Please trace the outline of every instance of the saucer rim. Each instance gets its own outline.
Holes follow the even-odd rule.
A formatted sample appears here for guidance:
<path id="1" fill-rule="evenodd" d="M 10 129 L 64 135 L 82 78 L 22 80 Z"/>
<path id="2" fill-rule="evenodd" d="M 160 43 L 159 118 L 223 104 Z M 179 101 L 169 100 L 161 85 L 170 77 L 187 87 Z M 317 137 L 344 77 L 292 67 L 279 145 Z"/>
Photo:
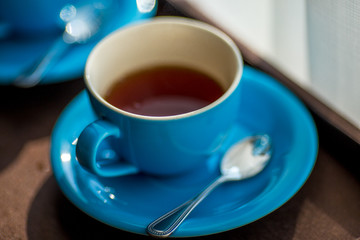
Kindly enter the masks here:
<path id="1" fill-rule="evenodd" d="M 203 236 L 223 232 L 246 225 L 252 222 L 256 221 L 278 209 L 296 194 L 301 188 L 303 186 L 310 175 L 315 164 L 318 148 L 318 140 L 316 128 L 313 120 L 310 114 L 304 105 L 290 92 L 269 76 L 250 67 L 246 67 L 244 72 L 247 71 L 247 78 L 254 78 L 258 81 L 262 81 L 266 83 L 270 81 L 270 85 L 275 88 L 279 88 L 282 93 L 291 98 L 290 100 L 294 101 L 303 117 L 306 119 L 308 139 L 309 143 L 309 154 L 306 163 L 305 171 L 299 173 L 301 178 L 299 178 L 295 186 L 291 186 L 283 195 L 279 196 L 272 195 L 269 202 L 274 203 L 269 206 L 265 204 L 266 211 L 257 211 L 255 215 L 248 216 L 248 220 L 243 222 L 239 221 L 234 224 L 234 219 L 229 219 L 216 225 L 216 229 L 205 226 L 196 229 L 192 228 L 186 229 L 180 229 L 174 233 L 173 237 L 188 237 Z M 90 206 L 85 206 L 73 192 L 64 184 L 62 174 L 63 174 L 62 169 L 58 170 L 56 161 L 59 157 L 54 149 L 58 140 L 57 136 L 61 130 L 59 126 L 66 114 L 70 112 L 76 102 L 85 97 L 86 92 L 82 91 L 78 96 L 73 99 L 60 116 L 54 128 L 51 140 L 51 163 L 55 177 L 61 189 L 67 198 L 72 202 L 80 209 L 86 213 L 99 221 L 119 229 L 139 234 L 145 234 L 145 228 L 140 230 L 141 226 L 135 226 L 120 219 L 114 223 L 99 216 L 98 210 L 93 208 Z"/>

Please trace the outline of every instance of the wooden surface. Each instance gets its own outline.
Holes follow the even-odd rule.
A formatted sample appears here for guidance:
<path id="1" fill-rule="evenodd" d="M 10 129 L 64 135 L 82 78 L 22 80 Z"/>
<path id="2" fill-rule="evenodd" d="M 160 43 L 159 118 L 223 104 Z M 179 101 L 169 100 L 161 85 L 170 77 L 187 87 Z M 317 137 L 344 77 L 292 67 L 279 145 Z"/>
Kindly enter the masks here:
<path id="1" fill-rule="evenodd" d="M 41 86 L 31 89 L 19 89 L 7 86 L 0 86 L 0 236 L 0 240 L 16 240 L 20 239 L 37 240 L 49 239 L 54 240 L 83 239 L 148 239 L 149 237 L 137 235 L 113 228 L 99 222 L 88 216 L 69 202 L 58 187 L 51 170 L 49 156 L 51 131 L 59 115 L 67 104 L 85 87 L 81 78 L 72 81 L 49 86 Z M 300 191 L 284 205 L 269 215 L 257 221 L 246 226 L 222 233 L 195 239 L 254 239 L 271 240 L 306 239 L 349 240 L 360 239 L 360 188 L 359 145 L 351 141 L 314 112 L 314 117 L 319 130 L 320 146 L 317 161 L 311 176 Z M 180 14 L 172 6 L 160 0 L 159 15 Z"/>

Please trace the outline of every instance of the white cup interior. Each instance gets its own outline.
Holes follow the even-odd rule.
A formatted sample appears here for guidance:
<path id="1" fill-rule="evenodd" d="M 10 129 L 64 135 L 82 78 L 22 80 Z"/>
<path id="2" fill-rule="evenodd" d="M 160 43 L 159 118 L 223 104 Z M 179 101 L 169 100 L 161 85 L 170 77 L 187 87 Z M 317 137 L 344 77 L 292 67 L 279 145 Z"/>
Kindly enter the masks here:
<path id="1" fill-rule="evenodd" d="M 236 46 L 228 36 L 210 25 L 197 21 L 184 18 L 174 17 L 159 17 L 144 23 L 133 25 L 115 32 L 100 42 L 94 49 L 90 55 L 87 62 L 85 72 L 85 81 L 89 90 L 98 98 L 104 98 L 110 87 L 123 75 L 145 68 L 162 65 L 174 65 L 194 68 L 203 72 L 213 77 L 226 91 L 224 95 L 230 94 L 236 87 L 239 83 L 241 77 L 243 64 L 241 56 Z"/>

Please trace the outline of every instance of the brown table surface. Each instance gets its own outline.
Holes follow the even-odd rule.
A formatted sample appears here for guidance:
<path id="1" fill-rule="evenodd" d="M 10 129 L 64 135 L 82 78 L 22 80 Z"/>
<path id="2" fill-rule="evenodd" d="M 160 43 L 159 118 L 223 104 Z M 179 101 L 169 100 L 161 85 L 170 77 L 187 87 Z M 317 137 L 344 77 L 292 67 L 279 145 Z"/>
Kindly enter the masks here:
<path id="1" fill-rule="evenodd" d="M 49 156 L 51 131 L 59 115 L 67 104 L 84 88 L 83 79 L 75 79 L 68 82 L 52 85 L 36 87 L 32 89 L 20 89 L 9 86 L 0 86 L 0 231 L 0 240 L 30 239 L 28 240 L 57 239 L 141 239 L 148 237 L 125 232 L 108 226 L 99 222 L 88 216 L 67 200 L 57 185 L 51 169 Z M 255 222 L 231 231 L 200 238 L 202 239 L 347 239 L 352 240 L 360 238 L 360 146 L 347 138 L 318 116 L 314 114 L 319 133 L 320 146 L 317 161 L 313 171 L 308 180 L 298 193 L 278 210 Z M 159 1 L 159 15 L 178 14 L 172 6 L 163 1 Z"/>

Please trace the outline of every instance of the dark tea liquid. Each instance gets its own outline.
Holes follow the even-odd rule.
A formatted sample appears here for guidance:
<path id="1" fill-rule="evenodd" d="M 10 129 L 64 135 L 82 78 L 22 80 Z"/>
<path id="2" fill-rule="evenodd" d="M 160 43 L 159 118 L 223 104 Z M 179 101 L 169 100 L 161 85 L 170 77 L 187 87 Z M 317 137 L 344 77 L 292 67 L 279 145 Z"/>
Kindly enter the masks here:
<path id="1" fill-rule="evenodd" d="M 211 77 L 203 73 L 193 69 L 176 66 L 160 66 L 135 72 L 121 78 L 113 85 L 105 98 L 109 103 L 121 109 L 132 113 L 149 116 L 168 116 L 182 114 L 196 110 L 206 106 L 218 99 L 224 92 L 223 88 Z"/>

